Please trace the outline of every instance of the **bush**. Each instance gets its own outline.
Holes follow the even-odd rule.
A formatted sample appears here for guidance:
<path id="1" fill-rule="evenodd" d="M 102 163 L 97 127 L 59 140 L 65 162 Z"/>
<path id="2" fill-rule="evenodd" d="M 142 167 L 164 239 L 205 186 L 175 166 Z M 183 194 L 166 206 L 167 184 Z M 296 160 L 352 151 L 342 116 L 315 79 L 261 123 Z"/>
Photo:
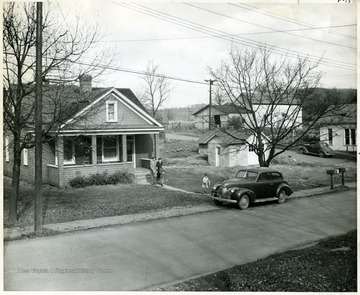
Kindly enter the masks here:
<path id="1" fill-rule="evenodd" d="M 113 174 L 108 174 L 106 170 L 104 173 L 98 173 L 87 176 L 89 177 L 81 176 L 77 176 L 69 181 L 69 185 L 74 188 L 79 188 L 94 185 L 98 185 L 115 184 L 120 183 L 124 184 L 128 184 L 133 182 L 133 178 L 128 171 L 118 171 Z"/>

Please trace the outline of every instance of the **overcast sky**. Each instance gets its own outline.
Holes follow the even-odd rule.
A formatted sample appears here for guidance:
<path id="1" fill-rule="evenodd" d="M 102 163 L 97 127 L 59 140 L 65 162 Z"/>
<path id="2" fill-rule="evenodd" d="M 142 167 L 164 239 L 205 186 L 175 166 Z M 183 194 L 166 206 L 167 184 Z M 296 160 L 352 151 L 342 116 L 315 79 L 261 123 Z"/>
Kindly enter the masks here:
<path id="1" fill-rule="evenodd" d="M 82 20 L 91 23 L 97 22 L 105 34 L 102 44 L 117 52 L 119 57 L 114 64 L 119 70 L 94 80 L 94 84 L 98 86 L 131 88 L 135 94 L 143 93 L 145 85 L 141 75 L 125 72 L 120 69 L 144 71 L 149 61 L 159 66 L 160 72 L 167 76 L 199 83 L 184 82 L 177 80 L 168 80 L 173 88 L 167 107 L 186 106 L 201 103 L 208 103 L 209 87 L 203 80 L 210 78 L 207 67 L 216 68 L 228 55 L 231 46 L 254 46 L 258 41 L 273 46 L 278 52 L 284 49 L 315 58 L 323 55 L 323 61 L 319 70 L 325 73 L 321 87 L 356 88 L 356 31 L 357 15 L 356 4 L 340 4 L 335 0 L 320 4 L 315 1 L 274 1 L 267 1 L 263 4 L 256 4 L 252 1 L 237 2 L 233 4 L 221 2 L 202 2 L 192 1 L 187 3 L 171 2 L 154 3 L 150 2 L 127 2 L 100 0 L 84 1 L 68 1 L 55 2 L 50 6 L 54 11 L 61 12 L 58 17 L 66 19 L 74 15 L 80 15 Z"/>

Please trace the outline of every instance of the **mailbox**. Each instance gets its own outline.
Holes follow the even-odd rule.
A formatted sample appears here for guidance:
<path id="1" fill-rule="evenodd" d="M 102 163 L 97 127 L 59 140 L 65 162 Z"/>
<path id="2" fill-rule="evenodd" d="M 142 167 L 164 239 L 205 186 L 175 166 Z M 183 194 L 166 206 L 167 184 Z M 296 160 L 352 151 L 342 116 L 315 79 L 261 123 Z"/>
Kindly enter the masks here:
<path id="1" fill-rule="evenodd" d="M 329 169 L 331 170 L 326 170 L 327 174 L 331 175 L 335 174 L 339 174 L 339 169 Z"/>
<path id="2" fill-rule="evenodd" d="M 347 169 L 342 167 L 341 168 L 335 169 L 330 169 L 326 170 L 326 172 L 329 176 L 330 174 L 331 186 L 330 188 L 333 189 L 333 176 L 334 174 L 338 174 L 341 173 L 342 179 L 342 186 L 346 185 L 345 184 L 344 177 L 344 173 L 345 173 Z"/>

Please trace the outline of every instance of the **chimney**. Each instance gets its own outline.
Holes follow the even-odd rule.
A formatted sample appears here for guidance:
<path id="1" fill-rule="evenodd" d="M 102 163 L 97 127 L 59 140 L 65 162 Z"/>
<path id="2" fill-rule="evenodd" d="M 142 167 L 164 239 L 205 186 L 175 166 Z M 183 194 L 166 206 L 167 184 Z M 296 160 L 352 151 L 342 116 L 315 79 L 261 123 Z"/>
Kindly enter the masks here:
<path id="1" fill-rule="evenodd" d="M 83 93 L 91 93 L 92 89 L 92 76 L 90 75 L 84 75 L 86 74 L 79 76 L 80 86 L 80 92 Z"/>

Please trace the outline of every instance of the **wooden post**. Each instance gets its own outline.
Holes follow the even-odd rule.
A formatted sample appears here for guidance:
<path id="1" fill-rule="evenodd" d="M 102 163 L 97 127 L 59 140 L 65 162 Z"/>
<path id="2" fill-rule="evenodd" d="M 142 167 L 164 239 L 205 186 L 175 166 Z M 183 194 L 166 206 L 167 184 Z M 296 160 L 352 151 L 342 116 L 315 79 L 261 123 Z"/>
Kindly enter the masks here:
<path id="1" fill-rule="evenodd" d="M 36 86 L 35 109 L 35 195 L 34 230 L 36 235 L 42 235 L 42 231 L 43 229 L 42 225 L 43 221 L 42 214 L 42 2 L 37 2 L 36 27 Z"/>

